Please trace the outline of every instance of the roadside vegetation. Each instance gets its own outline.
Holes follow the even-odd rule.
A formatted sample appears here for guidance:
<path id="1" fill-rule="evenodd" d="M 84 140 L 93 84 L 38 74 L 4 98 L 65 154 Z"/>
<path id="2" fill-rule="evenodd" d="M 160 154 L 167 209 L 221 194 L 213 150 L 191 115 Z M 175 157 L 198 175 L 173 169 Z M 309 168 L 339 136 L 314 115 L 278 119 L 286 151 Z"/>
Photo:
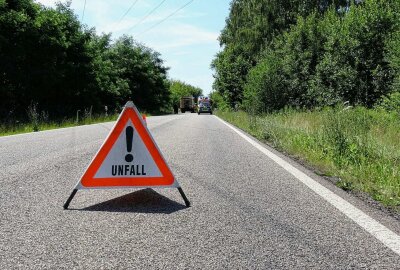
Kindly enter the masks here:
<path id="1" fill-rule="evenodd" d="M 187 96 L 191 96 L 196 97 L 201 96 L 203 93 L 201 88 L 195 87 L 188 84 L 184 82 L 177 80 L 171 80 L 170 90 L 171 94 L 170 99 L 171 97 L 171 103 L 175 106 L 179 106 L 179 102 L 181 97 Z"/>
<path id="2" fill-rule="evenodd" d="M 36 3 L 32 0 L 0 0 L 0 116 L 3 121 L 10 120 L 23 121 L 27 120 L 27 109 L 33 103 L 37 104 L 38 111 L 47 113 L 50 119 L 56 120 L 75 116 L 77 111 L 90 110 L 94 113 L 103 113 L 106 105 L 109 111 L 119 110 L 130 97 L 141 110 L 156 112 L 169 110 L 169 81 L 167 77 L 168 67 L 164 66 L 160 54 L 134 40 L 132 36 L 123 36 L 112 42 L 110 33 L 98 35 L 94 29 L 80 23 L 77 17 L 70 8 L 68 3 L 58 3 L 55 9 L 46 7 Z"/>
<path id="3" fill-rule="evenodd" d="M 76 126 L 93 124 L 105 122 L 114 121 L 118 118 L 119 114 L 113 114 L 109 115 L 105 114 L 99 114 L 91 115 L 90 111 L 84 111 L 81 115 L 79 110 L 75 118 L 67 118 L 59 120 L 49 120 L 47 115 L 44 113 L 38 113 L 34 107 L 30 106 L 28 112 L 29 117 L 29 121 L 25 121 L 19 122 L 19 121 L 8 123 L 6 122 L 0 123 L 0 136 L 5 136 L 33 132 L 49 130 L 53 129 L 71 127 Z"/>
<path id="4" fill-rule="evenodd" d="M 338 185 L 345 189 L 354 189 L 368 192 L 375 199 L 391 206 L 400 206 L 400 155 L 399 151 L 400 137 L 400 0 L 323 1 L 233 0 L 229 16 L 220 37 L 221 50 L 212 63 L 215 73 L 213 100 L 219 110 L 218 115 L 263 140 L 306 161 L 328 175 L 340 177 Z"/>
<path id="5" fill-rule="evenodd" d="M 77 121 L 74 119 L 68 119 L 57 121 L 59 122 L 53 121 L 41 121 L 37 123 L 24 122 L 22 123 L 15 123 L 12 125 L 0 124 L 0 136 L 5 136 L 33 132 L 49 130 L 61 128 L 72 127 L 76 126 L 93 124 L 114 121 L 118 118 L 118 115 L 111 115 L 107 116 L 103 115 L 104 116 L 96 116 L 89 118 L 84 118 Z"/>
<path id="6" fill-rule="evenodd" d="M 339 177 L 338 186 L 346 190 L 360 190 L 368 193 L 375 199 L 388 206 L 400 206 L 400 118 L 397 113 L 374 110 L 359 107 L 348 109 L 341 107 L 327 108 L 317 111 L 305 111 L 301 112 L 289 109 L 269 114 L 253 116 L 245 112 L 218 111 L 217 115 L 251 134 L 257 138 L 315 167 L 324 175 Z"/>
<path id="7" fill-rule="evenodd" d="M 139 110 L 154 114 L 172 113 L 176 96 L 173 86 L 178 83 L 168 78 L 168 67 L 166 67 L 160 54 L 140 43 L 130 36 L 123 36 L 113 41 L 110 33 L 97 34 L 95 29 L 81 23 L 70 7 L 70 2 L 58 2 L 56 8 L 49 8 L 30 0 L 0 0 L 0 135 L 28 131 L 32 131 L 102 120 L 104 116 L 119 113 L 123 105 L 131 98 Z M 30 111 L 33 105 L 40 118 L 40 123 L 33 119 Z M 186 88 L 193 88 L 200 93 L 201 90 L 179 81 Z M 84 117 L 88 112 L 95 117 Z"/>

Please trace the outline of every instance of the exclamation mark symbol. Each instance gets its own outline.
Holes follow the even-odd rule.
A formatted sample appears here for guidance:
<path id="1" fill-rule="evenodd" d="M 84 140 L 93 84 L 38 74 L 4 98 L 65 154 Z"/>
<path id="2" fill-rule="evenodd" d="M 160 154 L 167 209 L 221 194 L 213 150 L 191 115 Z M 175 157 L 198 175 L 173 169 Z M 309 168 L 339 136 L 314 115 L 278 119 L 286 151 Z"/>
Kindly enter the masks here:
<path id="1" fill-rule="evenodd" d="M 129 126 L 126 129 L 126 136 L 127 150 L 128 154 L 126 154 L 125 158 L 126 162 L 130 162 L 134 159 L 132 154 L 130 154 L 132 151 L 133 135 L 134 131 L 133 127 Z"/>

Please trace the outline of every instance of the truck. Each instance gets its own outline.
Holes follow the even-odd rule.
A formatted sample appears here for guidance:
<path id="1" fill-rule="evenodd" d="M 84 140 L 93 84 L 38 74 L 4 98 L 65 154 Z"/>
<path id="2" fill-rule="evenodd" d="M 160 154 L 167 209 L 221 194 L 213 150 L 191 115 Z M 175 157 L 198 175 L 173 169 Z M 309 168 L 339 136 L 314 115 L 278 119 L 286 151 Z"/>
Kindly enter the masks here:
<path id="1" fill-rule="evenodd" d="M 193 96 L 188 96 L 184 97 L 181 97 L 180 100 L 180 111 L 183 113 L 187 112 L 185 111 L 190 111 L 192 113 L 196 112 L 195 111 L 195 107 L 196 107 L 195 103 L 194 98 Z"/>

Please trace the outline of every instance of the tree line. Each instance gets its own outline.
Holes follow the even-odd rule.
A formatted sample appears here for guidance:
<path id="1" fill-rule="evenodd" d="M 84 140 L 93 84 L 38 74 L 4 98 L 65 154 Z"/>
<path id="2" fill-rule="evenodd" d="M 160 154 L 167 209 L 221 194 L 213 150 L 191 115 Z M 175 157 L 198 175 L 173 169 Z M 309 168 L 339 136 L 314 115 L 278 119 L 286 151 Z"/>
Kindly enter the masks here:
<path id="1" fill-rule="evenodd" d="M 0 119 L 4 121 L 27 120 L 27 109 L 33 106 L 53 119 L 60 119 L 72 116 L 79 110 L 89 110 L 94 113 L 104 112 L 106 105 L 109 112 L 118 111 L 128 99 L 132 99 L 139 109 L 153 113 L 168 112 L 172 111 L 172 102 L 175 98 L 172 88 L 175 83 L 168 80 L 168 70 L 159 53 L 134 40 L 133 37 L 125 35 L 113 41 L 110 34 L 97 35 L 95 29 L 81 24 L 68 3 L 58 3 L 56 8 L 49 8 L 29 0 L 0 0 Z M 186 84 L 188 93 L 193 87 Z"/>
<path id="2" fill-rule="evenodd" d="M 331 106 L 342 103 L 372 107 L 383 97 L 399 91 L 400 86 L 400 0 L 361 0 L 357 1 L 343 0 L 298 0 L 290 1 L 268 0 L 232 0 L 229 16 L 219 38 L 222 49 L 211 63 L 215 73 L 214 89 L 215 93 L 227 107 L 240 106 L 249 111 L 257 113 L 267 112 L 281 109 L 287 106 L 299 108 L 313 108 L 325 106 Z"/>
<path id="3" fill-rule="evenodd" d="M 171 84 L 170 88 L 171 94 L 171 100 L 172 104 L 177 105 L 179 104 L 180 100 L 181 97 L 188 96 L 192 96 L 196 98 L 202 95 L 202 89 L 191 85 L 179 80 L 171 80 Z"/>

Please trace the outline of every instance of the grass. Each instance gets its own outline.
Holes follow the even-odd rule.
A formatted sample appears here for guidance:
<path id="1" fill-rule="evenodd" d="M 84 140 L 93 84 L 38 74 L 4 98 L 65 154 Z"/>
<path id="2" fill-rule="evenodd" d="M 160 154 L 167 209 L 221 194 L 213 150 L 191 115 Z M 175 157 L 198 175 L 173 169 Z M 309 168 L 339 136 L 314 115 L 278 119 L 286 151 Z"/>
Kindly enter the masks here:
<path id="1" fill-rule="evenodd" d="M 38 119 L 34 119 L 28 123 L 0 124 L 0 136 L 4 136 L 25 133 L 37 131 L 41 131 L 61 128 L 92 124 L 111 121 L 115 121 L 118 117 L 118 113 L 114 115 L 107 115 L 109 116 L 102 115 L 82 118 L 77 121 L 74 119 L 67 119 L 60 121 L 47 121 Z"/>
<path id="2" fill-rule="evenodd" d="M 335 176 L 341 178 L 337 185 L 346 190 L 360 190 L 368 193 L 376 200 L 400 212 L 400 118 L 398 114 L 379 110 L 373 110 L 359 107 L 348 110 L 341 108 L 302 112 L 291 110 L 286 110 L 281 112 L 259 116 L 252 116 L 244 112 L 217 112 L 218 116 L 246 131 L 259 139 L 267 142 L 277 148 L 302 159 L 328 176 Z"/>

